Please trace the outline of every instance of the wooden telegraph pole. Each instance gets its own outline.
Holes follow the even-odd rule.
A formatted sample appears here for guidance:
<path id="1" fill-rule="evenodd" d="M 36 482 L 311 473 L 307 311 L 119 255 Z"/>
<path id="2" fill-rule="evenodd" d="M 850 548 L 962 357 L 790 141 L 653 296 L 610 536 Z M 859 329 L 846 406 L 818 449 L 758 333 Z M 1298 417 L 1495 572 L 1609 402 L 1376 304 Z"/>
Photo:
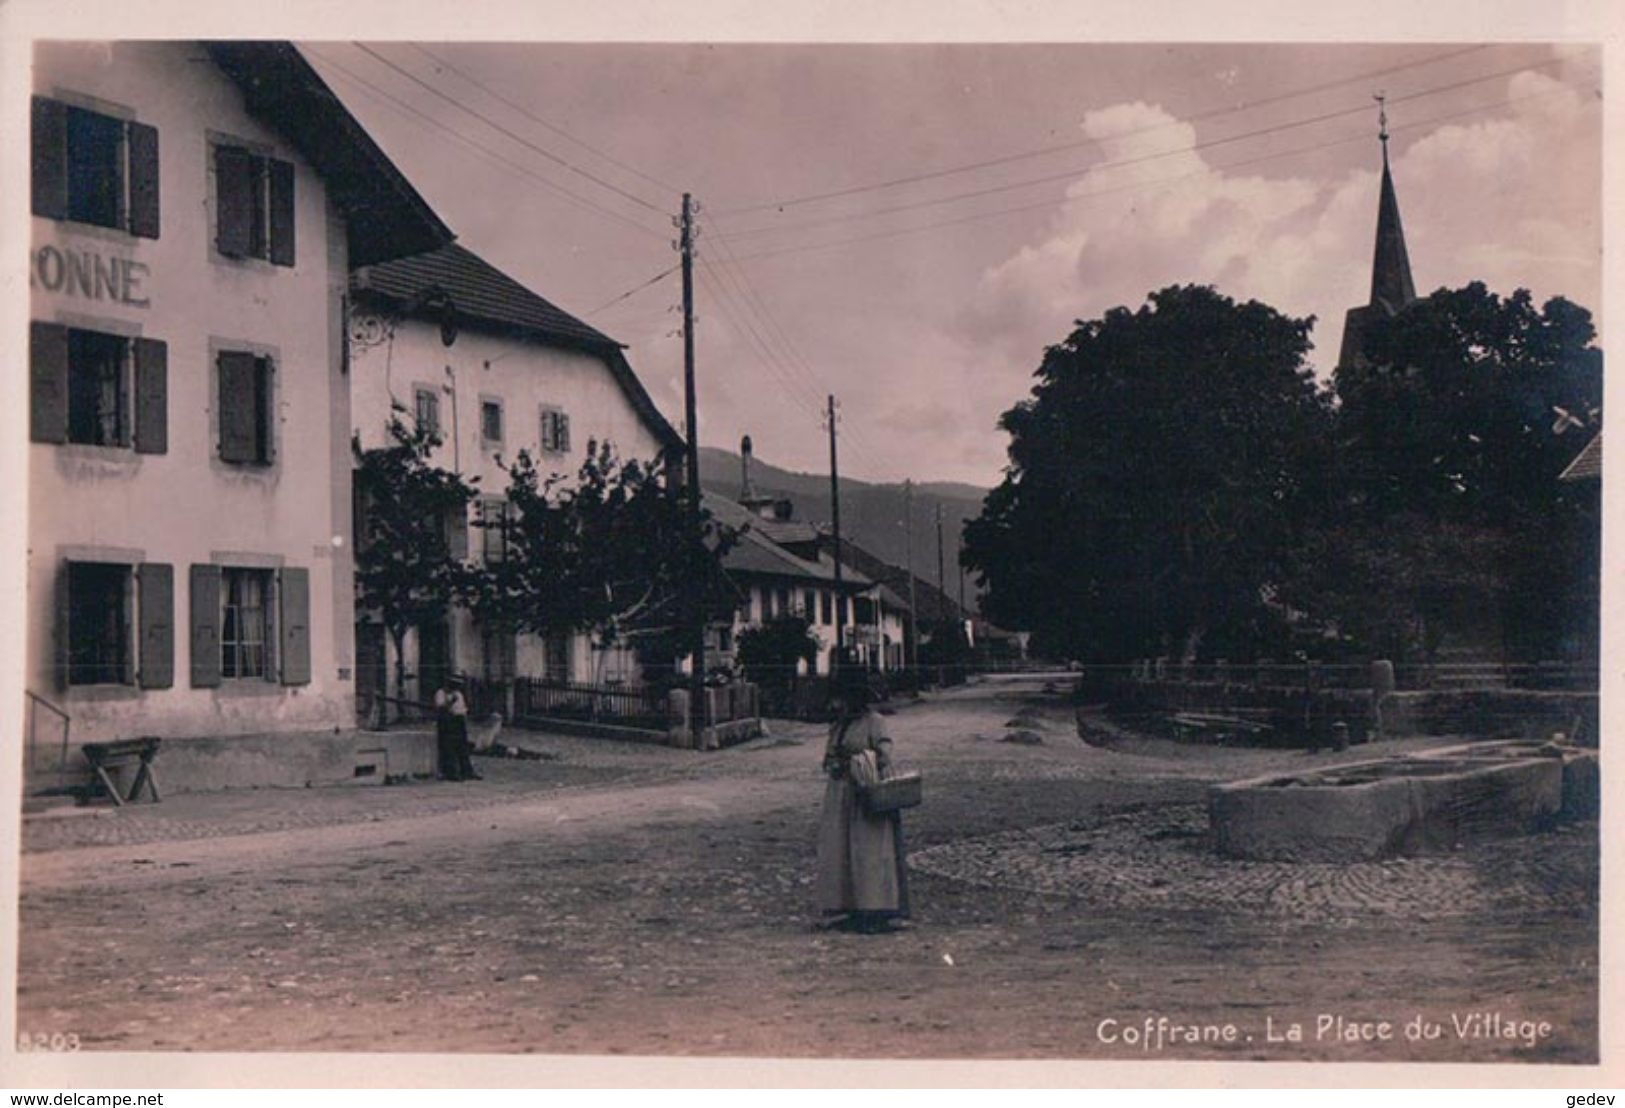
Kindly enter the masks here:
<path id="1" fill-rule="evenodd" d="M 693 301 L 693 246 L 695 237 L 693 219 L 696 207 L 689 193 L 683 193 L 679 223 L 683 312 L 687 483 L 693 542 L 697 560 L 703 544 L 698 442 Z M 690 582 L 688 589 L 692 621 L 692 657 L 690 681 L 690 720 L 695 748 L 701 747 L 705 718 L 705 646 L 706 612 L 696 565 L 696 579 Z"/>
<path id="2" fill-rule="evenodd" d="M 911 480 L 905 480 L 905 519 L 907 542 L 907 558 L 909 617 L 909 666 L 917 672 L 918 664 L 918 642 L 919 636 L 917 615 L 916 578 L 914 573 L 913 552 L 912 505 L 913 493 Z"/>
<path id="3" fill-rule="evenodd" d="M 835 655 L 831 665 L 831 677 L 837 674 L 844 648 L 844 633 L 846 600 L 843 590 L 842 547 L 840 520 L 840 501 L 838 477 L 837 434 L 837 408 L 835 398 L 832 393 L 828 397 L 827 420 L 829 433 L 833 536 L 834 540 Z"/>

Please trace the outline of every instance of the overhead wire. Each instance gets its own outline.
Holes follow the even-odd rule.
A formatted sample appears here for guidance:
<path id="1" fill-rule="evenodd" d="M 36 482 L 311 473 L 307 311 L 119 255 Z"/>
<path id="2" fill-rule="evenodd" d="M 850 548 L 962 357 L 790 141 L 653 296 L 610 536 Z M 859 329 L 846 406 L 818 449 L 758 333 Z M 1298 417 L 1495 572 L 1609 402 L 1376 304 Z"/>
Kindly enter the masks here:
<path id="1" fill-rule="evenodd" d="M 314 50 L 303 44 L 302 49 L 366 93 L 389 104 L 398 110 L 441 132 L 468 147 L 540 184 L 580 209 L 613 220 L 649 236 L 665 241 L 666 235 L 615 211 L 602 207 L 526 166 L 460 132 L 394 95 L 323 52 Z"/>
<path id="2" fill-rule="evenodd" d="M 585 313 L 587 317 L 594 316 L 642 291 L 675 272 L 680 266 L 680 262 L 672 265 L 608 301 Z"/>
<path id="3" fill-rule="evenodd" d="M 432 94 L 537 154 L 641 207 L 665 215 L 666 210 L 640 196 L 575 165 L 570 161 L 535 143 L 481 112 L 464 104 L 459 100 L 363 43 L 353 41 L 352 45 Z"/>
<path id="4" fill-rule="evenodd" d="M 1371 136 L 1362 134 L 1331 140 L 1203 168 L 1175 176 L 1148 181 L 1138 181 L 1058 198 L 1050 197 L 1040 201 L 974 213 L 953 218 L 821 242 L 764 249 L 736 256 L 739 263 L 777 256 L 816 251 L 883 240 L 1027 212 L 1046 209 L 1063 209 L 1104 195 L 1161 188 L 1203 176 L 1210 172 L 1230 170 L 1353 143 L 1369 141 Z M 1567 85 L 1562 89 L 1499 100 L 1462 110 L 1389 127 L 1391 132 L 1406 131 L 1471 115 L 1496 108 L 1543 99 L 1570 89 Z"/>
<path id="5" fill-rule="evenodd" d="M 592 153 L 612 165 L 675 196 L 683 190 L 647 173 L 576 136 L 533 112 L 420 44 L 410 43 L 411 47 L 427 57 L 434 63 L 457 75 L 465 81 L 539 125 Z"/>
<path id="6" fill-rule="evenodd" d="M 835 190 L 720 210 L 719 217 L 776 209 L 837 198 L 950 176 L 1095 145 L 1098 140 L 1089 138 L 1035 148 L 1002 156 Z M 1121 138 L 1150 133 L 1172 126 L 1241 112 L 1443 61 L 1488 49 L 1488 45 L 1476 45 L 1323 83 L 1186 116 L 1178 121 L 1125 131 L 1110 137 Z"/>
<path id="7" fill-rule="evenodd" d="M 1370 105 L 1357 106 L 1241 132 L 1160 151 L 1072 168 L 1067 170 L 938 197 L 922 199 L 868 210 L 791 223 L 739 229 L 730 232 L 736 239 L 830 226 L 984 197 L 1188 154 L 1369 112 Z M 1388 104 L 1398 104 L 1573 60 L 1575 55 L 1570 54 L 1544 62 L 1528 64 L 1398 96 L 1388 97 Z M 1126 132 L 1121 135 L 1104 136 L 1102 141 L 1116 140 L 1134 132 Z"/>

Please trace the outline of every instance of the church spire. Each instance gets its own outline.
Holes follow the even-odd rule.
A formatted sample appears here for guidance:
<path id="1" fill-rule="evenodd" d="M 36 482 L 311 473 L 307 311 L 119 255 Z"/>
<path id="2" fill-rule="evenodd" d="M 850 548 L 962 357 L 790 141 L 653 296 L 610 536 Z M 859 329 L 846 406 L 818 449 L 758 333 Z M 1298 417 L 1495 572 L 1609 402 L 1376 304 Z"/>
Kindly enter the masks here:
<path id="1" fill-rule="evenodd" d="M 1383 166 L 1373 266 L 1370 305 L 1385 309 L 1390 315 L 1416 299 L 1416 295 L 1395 191 L 1388 159 L 1388 137 L 1385 96 L 1379 93 L 1374 97 L 1379 105 L 1379 137 L 1382 147 Z"/>

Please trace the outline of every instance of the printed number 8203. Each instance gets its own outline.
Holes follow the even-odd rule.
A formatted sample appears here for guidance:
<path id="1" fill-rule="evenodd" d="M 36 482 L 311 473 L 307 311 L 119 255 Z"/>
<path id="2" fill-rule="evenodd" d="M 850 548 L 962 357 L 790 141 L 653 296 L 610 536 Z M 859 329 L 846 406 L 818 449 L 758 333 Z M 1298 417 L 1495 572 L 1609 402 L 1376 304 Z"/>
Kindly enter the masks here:
<path id="1" fill-rule="evenodd" d="M 80 1039 L 77 1033 L 20 1032 L 18 1039 L 18 1052 L 77 1052 L 80 1048 Z"/>

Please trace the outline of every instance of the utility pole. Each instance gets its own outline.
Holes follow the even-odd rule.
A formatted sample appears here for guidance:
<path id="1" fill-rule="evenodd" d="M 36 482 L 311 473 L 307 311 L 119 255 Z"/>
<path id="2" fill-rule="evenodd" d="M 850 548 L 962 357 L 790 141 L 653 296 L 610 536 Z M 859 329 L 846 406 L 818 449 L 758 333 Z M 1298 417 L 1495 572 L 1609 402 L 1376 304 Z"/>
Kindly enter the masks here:
<path id="1" fill-rule="evenodd" d="M 943 537 L 943 518 L 942 505 L 939 500 L 936 506 L 937 547 L 938 575 L 938 589 L 943 601 L 947 601 L 948 595 L 945 590 L 944 552 Z"/>
<path id="2" fill-rule="evenodd" d="M 827 419 L 830 451 L 830 470 L 834 548 L 835 630 L 836 647 L 831 667 L 831 677 L 835 676 L 838 671 L 844 648 L 844 632 L 846 600 L 843 591 L 842 546 L 840 522 L 840 501 L 838 475 L 836 400 L 831 393 L 828 397 Z"/>
<path id="3" fill-rule="evenodd" d="M 695 748 L 699 748 L 705 724 L 705 643 L 706 615 L 704 599 L 700 594 L 697 563 L 704 542 L 701 530 L 701 493 L 699 467 L 693 300 L 693 246 L 695 237 L 693 223 L 695 207 L 690 194 L 684 192 L 679 222 L 683 309 L 683 328 L 687 449 L 687 484 L 691 522 L 691 541 L 695 544 L 696 574 L 687 591 L 692 609 L 693 632 L 690 683 L 690 719 Z"/>
<path id="4" fill-rule="evenodd" d="M 918 665 L 918 640 L 916 582 L 913 559 L 912 501 L 913 498 L 912 480 L 905 480 L 905 513 L 907 544 L 907 559 L 909 618 L 909 666 L 917 671 Z"/>

